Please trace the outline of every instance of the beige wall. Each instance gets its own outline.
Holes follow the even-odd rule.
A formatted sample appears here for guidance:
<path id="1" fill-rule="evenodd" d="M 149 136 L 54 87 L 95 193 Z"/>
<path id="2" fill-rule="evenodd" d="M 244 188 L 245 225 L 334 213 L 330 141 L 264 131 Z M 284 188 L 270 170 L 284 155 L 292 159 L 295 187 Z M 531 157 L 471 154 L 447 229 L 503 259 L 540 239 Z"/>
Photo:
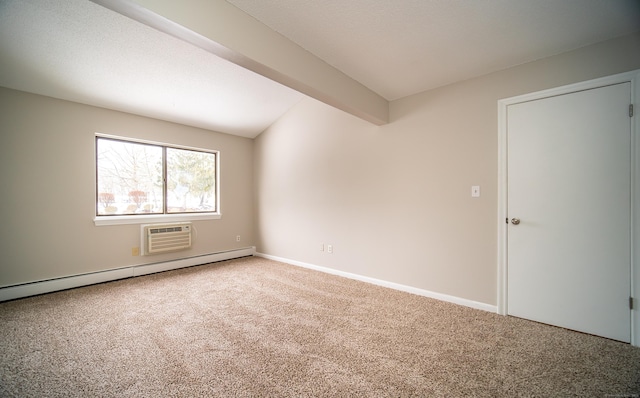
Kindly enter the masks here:
<path id="1" fill-rule="evenodd" d="M 253 141 L 247 139 L 49 98 L 0 88 L 0 212 L 2 223 L 0 230 L 0 287 L 18 284 L 216 252 L 253 245 L 252 182 Z M 155 256 L 133 257 L 130 249 L 139 245 L 139 225 L 106 226 L 96 227 L 93 222 L 95 207 L 94 132 L 126 136 L 174 144 L 221 150 L 221 202 L 222 220 L 194 221 L 198 236 L 192 250 Z M 243 236 L 240 244 L 235 241 L 236 235 Z"/>
<path id="2" fill-rule="evenodd" d="M 640 68 L 640 35 L 633 35 L 391 102 L 391 124 L 379 127 L 311 99 L 304 100 L 254 141 L 170 123 L 0 88 L 0 215 L 3 222 L 0 234 L 0 287 L 258 245 L 259 252 L 495 305 L 496 301 L 497 189 L 497 99 Z M 97 227 L 93 224 L 95 187 L 94 132 L 221 150 L 222 220 L 194 222 L 199 234 L 192 251 L 149 257 L 131 257 L 131 248 L 139 245 L 139 225 Z M 482 186 L 482 196 L 476 200 L 470 197 L 470 185 Z M 319 251 L 321 243 L 334 245 L 334 254 Z M 235 243 L 235 235 L 242 235 L 242 242 Z"/>
<path id="3" fill-rule="evenodd" d="M 255 199 L 257 251 L 262 253 L 494 305 L 497 300 L 497 100 L 505 98 L 640 68 L 640 35 L 635 34 L 391 102 L 391 123 L 378 128 L 312 99 L 306 99 L 255 140 Z M 471 185 L 481 185 L 481 198 L 470 198 Z M 334 245 L 334 253 L 320 252 L 321 243 Z"/>

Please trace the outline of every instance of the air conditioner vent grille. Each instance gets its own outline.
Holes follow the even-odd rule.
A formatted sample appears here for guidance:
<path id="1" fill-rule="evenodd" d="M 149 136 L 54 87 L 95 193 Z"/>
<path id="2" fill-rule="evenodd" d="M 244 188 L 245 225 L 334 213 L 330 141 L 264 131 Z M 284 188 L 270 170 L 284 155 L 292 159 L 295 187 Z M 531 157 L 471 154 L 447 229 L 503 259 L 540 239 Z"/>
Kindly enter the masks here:
<path id="1" fill-rule="evenodd" d="M 179 232 L 183 230 L 183 228 L 181 227 L 170 227 L 168 228 L 153 228 L 149 230 L 149 233 L 154 234 L 158 233 L 175 232 Z"/>
<path id="2" fill-rule="evenodd" d="M 182 250 L 190 248 L 192 244 L 192 232 L 191 223 L 182 223 L 178 225 L 154 224 L 144 225 L 142 233 L 144 252 L 146 254 L 154 254 Z"/>

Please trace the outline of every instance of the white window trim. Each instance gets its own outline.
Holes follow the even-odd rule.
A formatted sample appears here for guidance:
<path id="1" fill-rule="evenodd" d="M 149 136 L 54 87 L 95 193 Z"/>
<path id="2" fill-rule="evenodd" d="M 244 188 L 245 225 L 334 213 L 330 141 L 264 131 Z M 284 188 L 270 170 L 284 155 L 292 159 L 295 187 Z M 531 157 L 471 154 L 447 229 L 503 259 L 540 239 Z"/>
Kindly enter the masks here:
<path id="1" fill-rule="evenodd" d="M 166 146 L 170 146 L 174 148 L 192 150 L 202 151 L 216 154 L 216 199 L 218 212 L 194 213 L 155 214 L 133 215 L 112 215 L 102 216 L 94 215 L 93 221 L 95 226 L 125 225 L 153 223 L 163 223 L 174 222 L 221 219 L 222 215 L 220 211 L 220 166 L 221 160 L 220 151 L 159 142 L 96 132 L 95 137 L 108 138 L 153 145 Z M 98 161 L 94 158 L 94 168 Z M 94 188 L 98 182 L 94 181 Z"/>
<path id="2" fill-rule="evenodd" d="M 222 219 L 222 215 L 219 213 L 194 213 L 192 214 L 184 213 L 178 214 L 169 214 L 147 215 L 133 215 L 111 216 L 97 216 L 93 219 L 95 226 L 121 225 L 134 224 L 157 223 L 177 222 L 200 220 Z"/>

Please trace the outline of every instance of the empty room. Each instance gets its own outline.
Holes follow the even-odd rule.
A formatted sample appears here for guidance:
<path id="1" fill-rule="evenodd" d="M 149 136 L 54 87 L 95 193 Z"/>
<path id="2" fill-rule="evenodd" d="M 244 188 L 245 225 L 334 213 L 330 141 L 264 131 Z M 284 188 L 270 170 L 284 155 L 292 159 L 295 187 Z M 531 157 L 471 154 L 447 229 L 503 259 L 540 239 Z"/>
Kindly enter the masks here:
<path id="1" fill-rule="evenodd" d="M 0 397 L 125 396 L 342 397 L 503 397 L 522 396 L 639 397 L 640 389 L 640 3 L 636 0 L 397 0 L 314 1 L 310 0 L 0 0 L 0 307 Z"/>

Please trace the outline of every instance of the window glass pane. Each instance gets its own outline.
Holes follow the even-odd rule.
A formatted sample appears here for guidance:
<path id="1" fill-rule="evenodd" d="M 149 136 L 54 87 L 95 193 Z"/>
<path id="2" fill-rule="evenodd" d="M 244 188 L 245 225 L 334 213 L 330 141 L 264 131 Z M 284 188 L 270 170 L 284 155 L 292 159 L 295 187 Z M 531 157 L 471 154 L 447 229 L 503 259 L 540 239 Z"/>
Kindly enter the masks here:
<path id="1" fill-rule="evenodd" d="M 97 215 L 104 215 L 147 214 L 162 213 L 164 209 L 162 175 L 162 147 L 102 138 L 97 138 Z"/>
<path id="2" fill-rule="evenodd" d="M 166 152 L 167 172 L 167 213 L 200 212 L 216 212 L 216 155 L 211 153 L 171 148 L 167 148 Z"/>

